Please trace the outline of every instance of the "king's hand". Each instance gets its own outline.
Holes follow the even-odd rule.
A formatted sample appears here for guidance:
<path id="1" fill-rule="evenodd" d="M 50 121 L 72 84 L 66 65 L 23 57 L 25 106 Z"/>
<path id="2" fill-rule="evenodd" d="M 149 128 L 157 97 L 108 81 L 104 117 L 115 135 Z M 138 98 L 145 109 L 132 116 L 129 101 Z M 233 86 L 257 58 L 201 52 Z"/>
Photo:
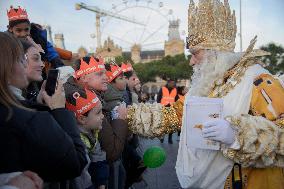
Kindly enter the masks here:
<path id="1" fill-rule="evenodd" d="M 235 140 L 235 131 L 231 126 L 231 124 L 227 121 L 223 119 L 215 119 L 217 120 L 210 121 L 203 123 L 204 128 L 202 129 L 202 133 L 204 137 L 204 138 L 220 142 L 224 144 L 229 145 L 233 144 Z"/>

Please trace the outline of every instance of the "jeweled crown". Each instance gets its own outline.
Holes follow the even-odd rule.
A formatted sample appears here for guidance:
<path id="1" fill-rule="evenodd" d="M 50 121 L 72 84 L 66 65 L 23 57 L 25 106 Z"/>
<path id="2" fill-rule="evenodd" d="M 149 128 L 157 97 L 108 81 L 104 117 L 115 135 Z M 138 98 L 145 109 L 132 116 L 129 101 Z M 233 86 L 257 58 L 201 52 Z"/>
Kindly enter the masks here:
<path id="1" fill-rule="evenodd" d="M 220 0 L 199 0 L 198 6 L 196 6 L 193 0 L 190 0 L 188 12 L 188 27 L 187 48 L 192 49 L 208 49 L 222 51 L 234 51 L 235 45 L 235 39 L 237 30 L 235 12 L 231 12 L 230 7 L 228 0 L 224 0 L 224 3 L 220 2 Z"/>

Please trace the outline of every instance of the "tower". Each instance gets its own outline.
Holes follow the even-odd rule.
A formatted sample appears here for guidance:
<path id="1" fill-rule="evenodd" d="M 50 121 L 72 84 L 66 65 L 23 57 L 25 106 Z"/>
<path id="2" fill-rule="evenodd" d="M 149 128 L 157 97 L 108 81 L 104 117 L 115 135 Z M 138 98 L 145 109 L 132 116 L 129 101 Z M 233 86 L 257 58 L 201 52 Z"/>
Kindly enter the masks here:
<path id="1" fill-rule="evenodd" d="M 115 56 L 116 57 L 122 56 L 122 48 L 115 44 L 113 40 L 108 37 L 107 40 L 104 41 L 104 45 L 96 49 L 96 56 L 100 56 L 104 58 L 104 61 L 108 62 L 109 61 L 115 60 Z"/>
<path id="2" fill-rule="evenodd" d="M 165 42 L 165 56 L 173 56 L 184 53 L 184 42 L 185 41 L 181 40 L 179 30 L 179 20 L 171 20 L 173 21 L 169 21 L 168 39 L 169 40 Z"/>
<path id="3" fill-rule="evenodd" d="M 53 43 L 52 34 L 51 27 L 48 25 L 44 25 L 42 26 L 45 30 L 46 28 L 47 34 L 47 39 L 52 45 Z"/>
<path id="4" fill-rule="evenodd" d="M 88 53 L 87 49 L 82 46 L 78 49 L 78 52 L 79 58 L 82 58 L 88 55 Z"/>
<path id="5" fill-rule="evenodd" d="M 168 41 L 176 40 L 180 40 L 181 38 L 180 39 L 179 26 L 179 20 L 171 20 L 173 21 L 169 21 L 169 25 L 168 36 Z"/>
<path id="6" fill-rule="evenodd" d="M 131 58 L 134 63 L 137 63 L 141 62 L 141 46 L 137 44 L 134 44 L 131 48 Z"/>
<path id="7" fill-rule="evenodd" d="M 55 47 L 56 47 L 60 48 L 65 49 L 64 38 L 63 34 L 61 33 L 59 34 L 55 34 L 54 41 L 55 39 L 54 44 L 55 42 Z"/>

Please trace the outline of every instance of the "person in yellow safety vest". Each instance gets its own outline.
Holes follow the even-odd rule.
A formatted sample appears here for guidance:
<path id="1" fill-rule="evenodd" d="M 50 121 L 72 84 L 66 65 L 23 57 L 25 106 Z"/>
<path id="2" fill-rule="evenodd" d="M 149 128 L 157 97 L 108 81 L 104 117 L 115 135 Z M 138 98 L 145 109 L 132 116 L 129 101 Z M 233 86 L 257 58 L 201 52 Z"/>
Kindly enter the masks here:
<path id="1" fill-rule="evenodd" d="M 161 88 L 158 94 L 157 98 L 157 102 L 162 104 L 163 105 L 167 107 L 171 106 L 170 105 L 178 100 L 178 96 L 176 86 L 176 82 L 174 80 L 170 79 L 169 79 L 164 87 Z M 173 143 L 172 138 L 172 133 L 169 133 L 168 139 L 168 143 L 171 144 Z M 162 144 L 164 142 L 164 138 L 162 138 L 160 140 Z"/>

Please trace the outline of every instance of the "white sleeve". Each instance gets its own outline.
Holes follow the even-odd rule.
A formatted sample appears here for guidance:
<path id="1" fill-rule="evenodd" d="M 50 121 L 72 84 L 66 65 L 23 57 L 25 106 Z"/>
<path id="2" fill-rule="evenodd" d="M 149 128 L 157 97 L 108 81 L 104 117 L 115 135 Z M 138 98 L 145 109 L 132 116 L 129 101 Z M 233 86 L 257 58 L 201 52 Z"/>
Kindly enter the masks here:
<path id="1" fill-rule="evenodd" d="M 240 144 L 237 139 L 237 136 L 235 136 L 235 138 L 234 142 L 228 147 L 234 150 L 239 150 L 240 148 Z"/>

